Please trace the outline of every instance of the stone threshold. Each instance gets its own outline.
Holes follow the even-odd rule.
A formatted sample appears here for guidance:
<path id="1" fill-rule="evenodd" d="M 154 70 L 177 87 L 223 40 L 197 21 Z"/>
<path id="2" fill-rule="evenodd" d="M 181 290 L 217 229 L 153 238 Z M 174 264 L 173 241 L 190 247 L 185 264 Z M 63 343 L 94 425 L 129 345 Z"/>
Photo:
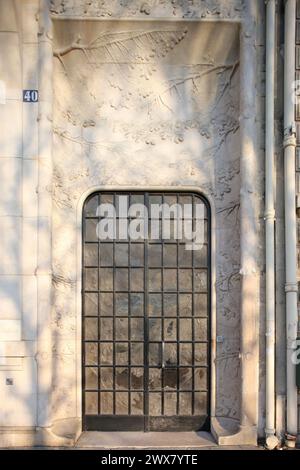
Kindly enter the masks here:
<path id="1" fill-rule="evenodd" d="M 151 432 L 147 433 L 139 432 L 105 432 L 87 431 L 82 433 L 76 443 L 75 447 L 83 449 L 96 448 L 100 450 L 111 449 L 196 449 L 200 449 L 205 447 L 214 448 L 219 448 L 210 433 L 202 432 Z"/>

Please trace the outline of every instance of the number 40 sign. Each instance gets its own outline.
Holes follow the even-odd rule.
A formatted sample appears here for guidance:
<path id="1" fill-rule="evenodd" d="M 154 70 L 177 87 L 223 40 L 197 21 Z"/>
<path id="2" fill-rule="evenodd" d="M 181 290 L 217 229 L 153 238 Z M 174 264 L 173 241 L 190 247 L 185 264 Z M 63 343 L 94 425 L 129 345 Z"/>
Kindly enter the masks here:
<path id="1" fill-rule="evenodd" d="M 23 102 L 32 103 L 38 102 L 38 90 L 23 90 Z"/>

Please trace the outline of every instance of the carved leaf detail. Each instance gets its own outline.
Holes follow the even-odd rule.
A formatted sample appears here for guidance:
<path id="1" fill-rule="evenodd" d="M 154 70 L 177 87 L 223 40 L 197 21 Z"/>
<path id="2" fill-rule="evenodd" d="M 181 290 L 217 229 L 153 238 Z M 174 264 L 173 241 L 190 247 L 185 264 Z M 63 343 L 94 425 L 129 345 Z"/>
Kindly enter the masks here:
<path id="1" fill-rule="evenodd" d="M 86 55 L 88 63 L 146 63 L 157 59 L 163 57 L 168 53 L 179 43 L 183 40 L 188 31 L 186 28 L 177 29 L 140 31 L 122 31 L 114 33 L 102 33 L 89 43 L 82 43 L 79 35 L 70 45 L 54 50 L 54 56 L 61 60 L 66 55 L 74 51 L 79 50 Z"/>

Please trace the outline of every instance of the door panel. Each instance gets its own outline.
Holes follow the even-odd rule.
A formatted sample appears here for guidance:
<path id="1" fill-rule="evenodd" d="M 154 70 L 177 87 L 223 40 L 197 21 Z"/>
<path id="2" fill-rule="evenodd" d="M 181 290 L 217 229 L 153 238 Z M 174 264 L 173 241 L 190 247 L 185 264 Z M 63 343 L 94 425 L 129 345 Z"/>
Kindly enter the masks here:
<path id="1" fill-rule="evenodd" d="M 199 430 L 207 426 L 209 411 L 209 296 L 210 279 L 209 210 L 204 199 L 195 194 L 177 193 L 96 193 L 89 197 L 85 204 L 83 216 L 83 340 L 82 345 L 83 367 L 83 427 L 87 430 Z M 197 205 L 203 205 L 203 223 L 205 227 L 205 244 L 198 250 L 187 250 L 185 238 L 177 239 L 176 232 L 164 234 L 165 227 L 161 214 L 156 215 L 159 224 L 158 237 L 123 239 L 121 226 L 115 221 L 116 238 L 105 240 L 97 238 L 96 228 L 100 220 L 95 211 L 101 203 L 113 203 L 117 208 L 120 195 L 127 196 L 129 204 L 145 204 L 150 216 L 154 204 L 175 204 L 187 210 L 190 226 L 196 227 Z M 178 221 L 173 217 L 170 226 L 171 232 Z M 127 223 L 136 223 L 133 217 L 127 216 Z"/>

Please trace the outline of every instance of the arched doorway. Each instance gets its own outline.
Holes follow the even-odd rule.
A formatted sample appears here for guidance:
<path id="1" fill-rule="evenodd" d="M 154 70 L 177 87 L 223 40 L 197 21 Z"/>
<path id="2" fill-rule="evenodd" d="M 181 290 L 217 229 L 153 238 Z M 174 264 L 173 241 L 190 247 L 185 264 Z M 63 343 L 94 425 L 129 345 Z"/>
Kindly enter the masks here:
<path id="1" fill-rule="evenodd" d="M 207 201 L 198 193 L 176 192 L 97 192 L 88 197 L 83 207 L 83 259 L 82 290 L 83 324 L 82 334 L 83 430 L 105 430 L 180 431 L 208 429 L 209 421 L 210 347 L 210 211 Z M 191 234 L 195 237 L 192 245 Z"/>

